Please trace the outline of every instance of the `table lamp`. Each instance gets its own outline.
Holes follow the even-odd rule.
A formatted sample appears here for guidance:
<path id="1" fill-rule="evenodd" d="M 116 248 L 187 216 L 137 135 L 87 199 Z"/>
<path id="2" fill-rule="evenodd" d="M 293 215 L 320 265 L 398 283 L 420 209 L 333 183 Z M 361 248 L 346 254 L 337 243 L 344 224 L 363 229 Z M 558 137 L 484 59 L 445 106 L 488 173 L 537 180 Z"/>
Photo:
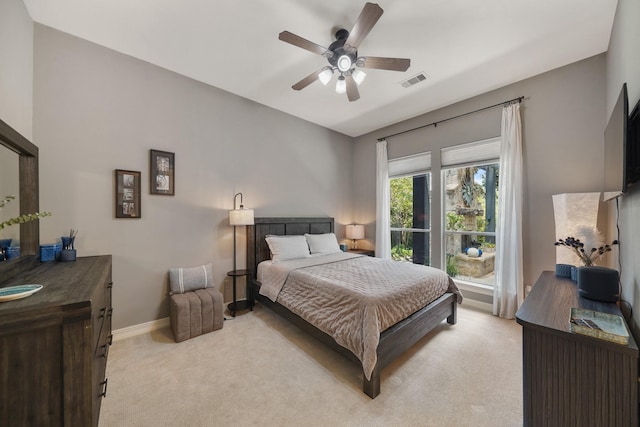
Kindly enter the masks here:
<path id="1" fill-rule="evenodd" d="M 364 229 L 364 225 L 356 224 L 346 225 L 346 235 L 347 239 L 352 239 L 353 250 L 357 250 L 357 240 L 365 238 Z"/>

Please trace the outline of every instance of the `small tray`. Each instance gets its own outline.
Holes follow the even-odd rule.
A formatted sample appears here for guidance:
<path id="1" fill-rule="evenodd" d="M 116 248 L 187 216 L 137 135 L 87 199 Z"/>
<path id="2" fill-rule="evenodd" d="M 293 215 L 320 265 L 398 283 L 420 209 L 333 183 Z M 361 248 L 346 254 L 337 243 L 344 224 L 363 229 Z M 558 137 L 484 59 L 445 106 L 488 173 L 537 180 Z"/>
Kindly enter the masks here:
<path id="1" fill-rule="evenodd" d="M 626 327 L 624 320 L 621 316 L 585 309 L 571 307 L 570 328 L 572 333 L 573 332 L 620 344 L 627 345 L 629 340 L 629 333 Z"/>
<path id="2" fill-rule="evenodd" d="M 0 288 L 0 302 L 10 301 L 27 297 L 38 291 L 44 287 L 41 285 L 30 284 L 28 285 L 22 285 L 3 288 Z"/>

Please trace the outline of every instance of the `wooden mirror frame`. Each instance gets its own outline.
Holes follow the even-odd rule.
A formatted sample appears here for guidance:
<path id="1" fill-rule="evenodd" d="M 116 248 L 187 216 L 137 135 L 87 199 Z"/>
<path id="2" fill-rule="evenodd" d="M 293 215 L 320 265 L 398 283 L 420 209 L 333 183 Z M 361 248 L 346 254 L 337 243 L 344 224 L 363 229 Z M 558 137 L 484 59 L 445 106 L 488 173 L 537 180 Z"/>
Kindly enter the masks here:
<path id="1" fill-rule="evenodd" d="M 32 143 L 6 123 L 0 119 L 0 144 L 19 154 L 19 209 L 20 215 L 39 212 L 39 186 L 38 163 L 38 147 Z M 39 220 L 34 220 L 20 225 L 20 244 L 21 256 L 14 260 L 0 262 L 0 282 L 34 265 L 38 259 L 39 243 Z"/>

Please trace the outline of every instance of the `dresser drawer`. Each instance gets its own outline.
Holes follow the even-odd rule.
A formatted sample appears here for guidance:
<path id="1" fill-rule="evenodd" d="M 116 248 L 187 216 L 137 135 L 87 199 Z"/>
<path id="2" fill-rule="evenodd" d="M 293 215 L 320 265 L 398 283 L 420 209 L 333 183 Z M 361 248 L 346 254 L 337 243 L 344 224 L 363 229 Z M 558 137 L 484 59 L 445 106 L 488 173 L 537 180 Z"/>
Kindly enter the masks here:
<path id="1" fill-rule="evenodd" d="M 108 381 L 105 376 L 107 359 L 105 354 L 105 358 L 97 356 L 94 360 L 94 372 L 93 379 L 92 402 L 93 425 L 97 427 L 102 398 L 107 396 L 108 388 Z"/>
<path id="2" fill-rule="evenodd" d="M 102 329 L 110 307 L 107 304 L 107 292 L 108 290 L 105 283 L 96 286 L 91 298 L 92 314 L 91 326 L 92 328 L 92 349 L 96 349 L 99 345 L 99 340 L 102 333 Z"/>
<path id="3" fill-rule="evenodd" d="M 7 280 L 0 279 L 3 287 L 25 283 L 41 283 L 45 288 L 30 297 L 0 304 L 0 394 L 0 426 L 98 426 L 100 404 L 107 388 L 105 374 L 111 331 L 111 255 L 80 257 L 74 262 L 62 263 L 42 263 Z"/>

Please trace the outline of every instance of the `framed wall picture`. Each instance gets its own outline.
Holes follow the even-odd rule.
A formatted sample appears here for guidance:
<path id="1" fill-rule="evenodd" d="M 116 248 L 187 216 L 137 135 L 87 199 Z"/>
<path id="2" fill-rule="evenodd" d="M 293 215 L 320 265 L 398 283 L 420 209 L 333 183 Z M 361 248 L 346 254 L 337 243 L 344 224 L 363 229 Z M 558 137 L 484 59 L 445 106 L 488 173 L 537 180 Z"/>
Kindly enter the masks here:
<path id="1" fill-rule="evenodd" d="M 150 193 L 160 195 L 169 195 L 173 196 L 175 193 L 175 154 L 170 152 L 161 151 L 152 149 L 150 152 Z"/>
<path id="2" fill-rule="evenodd" d="M 116 218 L 141 218 L 141 172 L 115 169 L 115 205 L 116 209 L 115 214 Z"/>

